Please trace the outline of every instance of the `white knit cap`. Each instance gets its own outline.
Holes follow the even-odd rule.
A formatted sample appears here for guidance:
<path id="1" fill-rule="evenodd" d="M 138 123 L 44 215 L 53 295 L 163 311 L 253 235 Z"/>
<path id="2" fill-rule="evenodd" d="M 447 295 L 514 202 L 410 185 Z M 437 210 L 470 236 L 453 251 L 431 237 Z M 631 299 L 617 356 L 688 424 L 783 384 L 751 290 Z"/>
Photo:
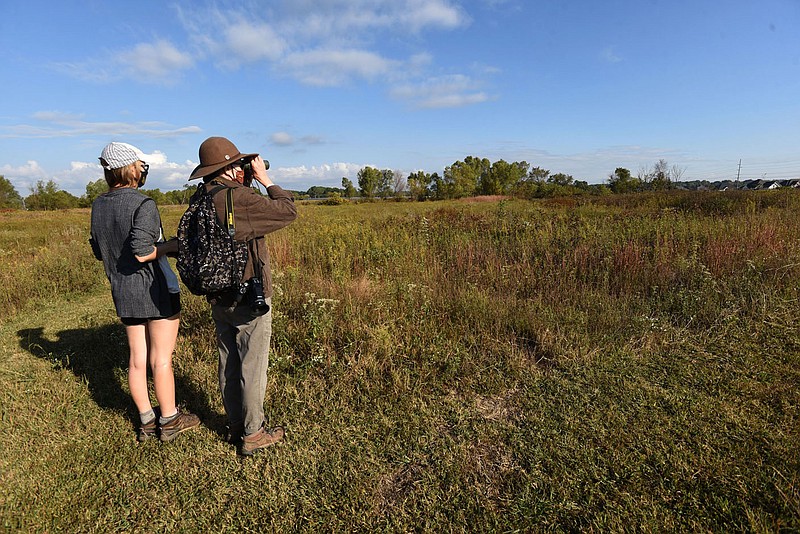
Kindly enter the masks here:
<path id="1" fill-rule="evenodd" d="M 143 154 L 141 150 L 129 144 L 120 142 L 110 142 L 103 150 L 99 159 L 103 160 L 108 164 L 102 166 L 108 170 L 121 168 L 143 159 Z"/>

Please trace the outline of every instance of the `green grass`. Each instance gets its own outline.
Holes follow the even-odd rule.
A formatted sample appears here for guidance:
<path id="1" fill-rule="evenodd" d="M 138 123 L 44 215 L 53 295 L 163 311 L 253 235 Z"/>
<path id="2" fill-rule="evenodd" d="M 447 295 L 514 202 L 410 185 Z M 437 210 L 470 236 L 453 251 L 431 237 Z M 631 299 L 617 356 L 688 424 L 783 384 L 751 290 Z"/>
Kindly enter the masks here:
<path id="1" fill-rule="evenodd" d="M 0 524 L 10 530 L 41 531 L 176 530 L 423 531 L 791 531 L 800 529 L 800 305 L 800 195 L 791 191 L 756 195 L 640 195 L 582 200 L 370 204 L 331 206 L 301 205 L 299 221 L 269 238 L 277 290 L 266 412 L 272 423 L 287 425 L 287 441 L 253 459 L 242 460 L 221 440 L 224 418 L 217 387 L 213 328 L 206 303 L 186 294 L 175 364 L 178 396 L 205 424 L 171 444 L 135 443 L 133 409 L 126 382 L 127 349 L 100 266 L 87 248 L 88 210 L 41 215 L 40 225 L 25 224 L 28 213 L 1 213 L 0 252 L 15 261 L 2 265 L 4 320 L 0 323 L 2 412 L 0 419 Z M 66 272 L 40 293 L 33 271 Z M 166 232 L 173 233 L 182 209 L 162 208 Z"/>

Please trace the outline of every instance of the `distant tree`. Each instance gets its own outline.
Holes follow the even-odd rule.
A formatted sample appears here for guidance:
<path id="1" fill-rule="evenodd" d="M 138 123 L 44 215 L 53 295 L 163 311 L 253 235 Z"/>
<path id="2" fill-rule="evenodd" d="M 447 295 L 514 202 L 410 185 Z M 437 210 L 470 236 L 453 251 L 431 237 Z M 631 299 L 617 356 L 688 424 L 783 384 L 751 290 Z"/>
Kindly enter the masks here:
<path id="1" fill-rule="evenodd" d="M 380 171 L 381 175 L 377 192 L 378 196 L 382 198 L 387 198 L 392 195 L 393 191 L 394 179 L 394 171 L 388 169 L 384 169 Z"/>
<path id="2" fill-rule="evenodd" d="M 641 179 L 632 177 L 630 170 L 621 167 L 615 169 L 614 173 L 608 176 L 608 185 L 613 193 L 629 193 L 639 190 L 642 184 Z"/>
<path id="3" fill-rule="evenodd" d="M 686 169 L 685 167 L 681 167 L 677 165 L 673 165 L 670 169 L 670 178 L 673 183 L 681 181 L 685 173 Z"/>
<path id="4" fill-rule="evenodd" d="M 86 186 L 86 191 L 84 195 L 81 199 L 81 205 L 85 207 L 91 206 L 95 199 L 102 194 L 106 193 L 108 190 L 108 185 L 104 178 L 101 178 L 95 181 L 89 182 Z"/>
<path id="5" fill-rule="evenodd" d="M 0 175 L 0 208 L 12 208 L 17 209 L 23 206 L 22 198 L 16 190 L 11 182 L 2 175 Z"/>
<path id="6" fill-rule="evenodd" d="M 556 173 L 548 177 L 546 181 L 552 184 L 562 186 L 567 186 L 572 185 L 573 181 L 573 177 L 570 175 L 562 173 Z"/>
<path id="7" fill-rule="evenodd" d="M 537 166 L 530 169 L 528 173 L 528 180 L 539 183 L 545 183 L 550 173 L 550 171 Z"/>
<path id="8" fill-rule="evenodd" d="M 313 198 L 327 198 L 333 195 L 337 195 L 341 196 L 343 192 L 342 189 L 338 188 L 322 186 L 313 186 L 308 189 L 306 193 L 308 197 Z"/>
<path id="9" fill-rule="evenodd" d="M 439 192 L 447 198 L 460 198 L 474 195 L 478 189 L 479 183 L 482 177 L 489 172 L 490 167 L 490 163 L 488 159 L 469 156 L 463 161 L 458 161 L 447 167 L 444 172 L 443 183 L 443 190 Z"/>
<path id="10" fill-rule="evenodd" d="M 173 205 L 181 205 L 188 204 L 189 200 L 196 190 L 196 184 L 185 184 L 182 189 L 169 191 L 164 194 L 164 202 Z"/>
<path id="11" fill-rule="evenodd" d="M 347 198 L 351 198 L 356 196 L 357 192 L 352 181 L 345 177 L 342 177 L 342 187 L 344 190 L 344 196 Z"/>
<path id="12" fill-rule="evenodd" d="M 406 179 L 402 171 L 398 170 L 392 171 L 393 175 L 393 192 L 395 197 L 400 197 L 405 192 L 407 184 Z"/>
<path id="13" fill-rule="evenodd" d="M 32 194 L 25 198 L 25 204 L 28 209 L 37 210 L 51 210 L 73 208 L 79 206 L 79 199 L 66 191 L 60 190 L 54 181 L 50 180 L 46 183 L 40 180 L 32 190 Z"/>
<path id="14" fill-rule="evenodd" d="M 154 189 L 139 189 L 139 192 L 151 198 L 155 201 L 157 205 L 161 205 L 166 204 L 166 199 L 165 194 L 158 188 Z"/>
<path id="15" fill-rule="evenodd" d="M 679 181 L 686 169 L 673 165 L 671 169 L 666 160 L 660 159 L 651 170 L 649 167 L 640 168 L 638 176 L 646 189 L 657 191 L 672 189 L 674 186 L 674 182 Z"/>
<path id="16" fill-rule="evenodd" d="M 375 196 L 384 178 L 380 170 L 368 166 L 361 169 L 358 173 L 358 182 L 361 196 L 371 198 Z"/>
<path id="17" fill-rule="evenodd" d="M 446 191 L 446 187 L 443 178 L 437 173 L 433 173 L 431 176 L 431 183 L 429 188 L 431 196 L 436 199 L 441 199 L 445 198 Z"/>
<path id="18" fill-rule="evenodd" d="M 418 200 L 423 200 L 429 197 L 431 192 L 430 188 L 432 181 L 432 175 L 420 170 L 410 174 L 407 179 L 407 184 L 411 198 Z"/>
<path id="19" fill-rule="evenodd" d="M 515 185 L 526 178 L 528 171 L 529 164 L 526 162 L 519 162 L 509 163 L 501 159 L 493 163 L 488 171 L 481 176 L 478 189 L 481 194 L 490 195 L 499 195 L 511 192 Z"/>
<path id="20" fill-rule="evenodd" d="M 670 171 L 667 161 L 661 158 L 655 165 L 651 175 L 650 176 L 649 185 L 652 190 L 664 190 L 671 189 L 672 185 Z"/>

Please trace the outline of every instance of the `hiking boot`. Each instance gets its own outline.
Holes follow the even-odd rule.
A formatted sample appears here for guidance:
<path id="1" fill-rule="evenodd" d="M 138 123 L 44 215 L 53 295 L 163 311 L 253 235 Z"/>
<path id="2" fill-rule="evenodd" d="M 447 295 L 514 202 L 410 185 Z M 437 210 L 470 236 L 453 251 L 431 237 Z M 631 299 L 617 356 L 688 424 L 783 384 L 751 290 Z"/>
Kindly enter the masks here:
<path id="1" fill-rule="evenodd" d="M 157 421 L 158 417 L 154 417 L 151 421 L 145 424 L 141 424 L 137 432 L 137 439 L 140 443 L 148 440 L 157 436 Z"/>
<path id="2" fill-rule="evenodd" d="M 253 434 L 244 436 L 242 441 L 241 454 L 245 456 L 252 456 L 256 451 L 267 447 L 282 440 L 285 434 L 284 429 L 280 426 L 272 428 L 267 428 L 263 422 L 261 428 Z"/>
<path id="3" fill-rule="evenodd" d="M 167 442 L 176 438 L 178 434 L 190 429 L 198 426 L 200 422 L 198 416 L 187 411 L 184 411 L 179 409 L 176 417 L 167 423 L 161 425 L 160 438 L 162 442 Z"/>

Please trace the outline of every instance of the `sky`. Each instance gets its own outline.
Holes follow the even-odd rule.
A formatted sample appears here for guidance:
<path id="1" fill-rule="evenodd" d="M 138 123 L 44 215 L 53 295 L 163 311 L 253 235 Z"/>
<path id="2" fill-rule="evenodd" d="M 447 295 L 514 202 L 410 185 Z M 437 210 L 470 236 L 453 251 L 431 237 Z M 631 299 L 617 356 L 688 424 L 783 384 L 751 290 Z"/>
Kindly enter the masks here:
<path id="1" fill-rule="evenodd" d="M 409 173 L 420 170 L 442 174 L 446 167 L 469 156 L 530 164 L 592 183 L 604 183 L 618 166 L 637 174 L 662 159 L 683 170 L 682 180 L 765 179 L 800 178 L 800 0 L 351 0 L 193 1 L 0 0 L 0 173 L 25 197 L 40 179 L 78 196 L 103 173 L 97 159 L 107 142 L 123 141 L 141 148 L 151 169 L 146 188 L 181 189 L 198 161 L 198 147 L 208 136 L 227 136 L 243 153 L 258 152 L 271 163 L 270 177 L 284 188 L 303 191 L 314 185 L 340 187 L 344 176 L 357 185 L 357 171 L 366 166 Z"/>

